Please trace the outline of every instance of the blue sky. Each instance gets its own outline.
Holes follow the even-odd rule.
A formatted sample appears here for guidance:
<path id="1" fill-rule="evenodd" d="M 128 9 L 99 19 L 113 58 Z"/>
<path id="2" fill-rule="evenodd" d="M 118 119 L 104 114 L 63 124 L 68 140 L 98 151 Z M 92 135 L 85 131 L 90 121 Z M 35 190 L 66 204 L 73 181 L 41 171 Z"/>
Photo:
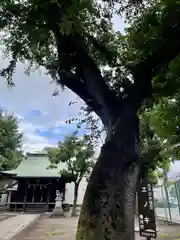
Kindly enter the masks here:
<path id="1" fill-rule="evenodd" d="M 19 126 L 24 135 L 23 140 L 23 147 L 24 151 L 40 151 L 46 146 L 53 146 L 66 135 L 72 133 L 76 128 L 75 124 L 73 125 L 69 125 L 64 122 L 71 117 L 76 117 L 83 103 L 74 93 L 67 89 L 63 91 L 59 88 L 60 91 L 59 96 L 52 97 L 52 92 L 58 87 L 54 84 L 50 84 L 50 78 L 41 71 L 34 72 L 28 77 L 24 72 L 24 64 L 18 64 L 15 75 L 14 75 L 13 79 L 16 85 L 12 88 L 8 88 L 5 78 L 0 78 L 0 106 L 12 113 L 15 113 L 19 119 Z M 0 67 L 4 66 L 8 63 L 0 56 Z M 77 104 L 69 106 L 69 101 L 77 101 Z"/>

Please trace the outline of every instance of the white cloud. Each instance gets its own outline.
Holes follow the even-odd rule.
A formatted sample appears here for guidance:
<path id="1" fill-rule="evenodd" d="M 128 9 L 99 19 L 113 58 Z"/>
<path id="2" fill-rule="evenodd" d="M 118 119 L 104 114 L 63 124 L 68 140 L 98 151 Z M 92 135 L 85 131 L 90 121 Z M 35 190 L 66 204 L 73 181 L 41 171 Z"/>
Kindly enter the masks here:
<path id="1" fill-rule="evenodd" d="M 40 136 L 36 133 L 36 129 L 37 130 L 45 128 L 42 126 L 34 125 L 29 122 L 23 121 L 21 121 L 20 124 L 19 128 L 20 130 L 23 134 L 23 146 L 22 146 L 24 151 L 27 152 L 41 151 L 44 147 L 49 146 L 51 146 L 51 144 L 49 144 L 48 139 L 45 137 Z"/>
<path id="2" fill-rule="evenodd" d="M 59 127 L 67 125 L 65 121 L 56 121 L 55 125 L 53 126 L 55 127 Z"/>
<path id="3" fill-rule="evenodd" d="M 51 78 L 43 73 L 35 72 L 28 76 L 24 73 L 24 67 L 22 64 L 18 64 L 15 75 L 13 77 L 13 81 L 15 82 L 16 86 L 9 88 L 5 79 L 0 76 L 0 106 L 6 109 L 10 112 L 14 112 L 18 117 L 20 121 L 20 130 L 24 133 L 23 142 L 23 149 L 26 151 L 33 150 L 40 150 L 46 146 L 50 145 L 47 138 L 43 136 L 38 135 L 37 130 L 45 131 L 49 129 L 58 127 L 57 131 L 60 133 L 60 127 L 63 127 L 65 124 L 65 120 L 77 116 L 81 102 L 79 100 L 77 105 L 68 106 L 70 101 L 77 101 L 77 97 L 74 93 L 67 89 L 60 92 L 59 96 L 55 97 L 52 97 L 52 93 L 56 87 L 55 84 L 50 84 Z M 1 68 L 7 64 L 7 61 L 0 59 L 0 64 Z M 41 114 L 33 117 L 33 110 L 38 110 Z"/>
<path id="4" fill-rule="evenodd" d="M 15 75 L 14 75 L 13 79 L 16 85 L 16 86 L 12 88 L 8 88 L 7 85 L 6 80 L 0 77 L 0 101 L 1 103 L 5 102 L 9 109 L 23 116 L 27 111 L 36 109 L 40 110 L 44 118 L 43 120 L 43 124 L 55 124 L 56 121 L 64 120 L 73 115 L 77 114 L 79 104 L 71 106 L 68 105 L 70 101 L 75 101 L 77 97 L 74 93 L 67 89 L 60 92 L 59 96 L 55 97 L 52 97 L 52 94 L 57 85 L 53 84 L 50 84 L 51 78 L 44 74 L 37 71 L 28 76 L 24 72 L 24 65 L 18 64 Z M 4 60 L 0 60 L 0 66 L 5 65 Z M 37 118 L 39 120 L 35 120 L 40 122 L 41 120 Z"/>

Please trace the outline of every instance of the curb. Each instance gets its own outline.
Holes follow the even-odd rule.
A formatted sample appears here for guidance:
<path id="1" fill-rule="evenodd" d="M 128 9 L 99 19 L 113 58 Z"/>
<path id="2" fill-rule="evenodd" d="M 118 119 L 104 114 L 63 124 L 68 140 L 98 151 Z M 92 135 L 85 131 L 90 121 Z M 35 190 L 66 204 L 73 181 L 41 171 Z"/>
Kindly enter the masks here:
<path id="1" fill-rule="evenodd" d="M 160 221 L 164 221 L 162 222 L 166 223 L 170 225 L 173 224 L 180 225 L 180 222 L 175 220 L 169 221 L 171 220 L 166 220 L 166 219 L 162 217 L 158 217 L 156 218 Z"/>
<path id="2" fill-rule="evenodd" d="M 41 215 L 37 215 L 35 219 L 34 219 L 28 224 L 18 232 L 10 239 L 8 240 L 22 240 L 24 239 L 24 235 L 23 237 L 25 231 L 30 230 L 32 227 L 33 229 L 39 219 L 43 216 Z"/>

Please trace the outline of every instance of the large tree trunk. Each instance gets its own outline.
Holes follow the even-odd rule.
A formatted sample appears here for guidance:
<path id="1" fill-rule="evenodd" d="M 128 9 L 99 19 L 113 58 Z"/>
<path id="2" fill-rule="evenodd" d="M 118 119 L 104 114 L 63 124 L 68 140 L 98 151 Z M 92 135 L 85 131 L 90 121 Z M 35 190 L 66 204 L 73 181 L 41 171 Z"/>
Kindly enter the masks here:
<path id="1" fill-rule="evenodd" d="M 139 175 L 139 163 L 138 159 L 139 153 L 136 140 L 138 131 L 136 114 L 130 108 L 126 108 L 126 110 L 121 117 L 119 122 L 115 126 L 111 135 L 102 148 L 100 155 L 89 181 L 81 211 L 77 232 L 76 240 L 120 240 L 134 240 L 134 226 L 135 204 L 135 200 L 137 185 L 136 187 Z"/>
<path id="2" fill-rule="evenodd" d="M 77 183 L 75 183 L 74 190 L 74 196 L 73 205 L 72 212 L 72 216 L 76 216 L 76 208 L 77 204 L 78 192 L 79 184 Z"/>

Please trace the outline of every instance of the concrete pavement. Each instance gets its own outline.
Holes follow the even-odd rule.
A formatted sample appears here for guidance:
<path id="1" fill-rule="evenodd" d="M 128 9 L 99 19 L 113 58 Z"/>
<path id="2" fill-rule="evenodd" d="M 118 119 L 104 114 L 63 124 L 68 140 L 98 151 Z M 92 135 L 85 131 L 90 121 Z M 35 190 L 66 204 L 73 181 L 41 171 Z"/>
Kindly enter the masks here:
<path id="1" fill-rule="evenodd" d="M 76 228 L 78 220 L 78 218 L 50 218 L 47 216 L 41 216 L 43 217 L 39 218 L 35 225 L 33 223 L 32 227 L 27 228 L 27 230 L 23 231 L 21 235 L 14 238 L 12 239 L 15 240 L 75 240 Z M 158 221 L 157 223 L 159 228 L 157 240 L 179 240 L 180 238 L 180 229 L 179 225 L 169 224 L 163 221 Z M 138 232 L 136 232 L 135 235 L 135 240 L 144 240 L 145 238 L 140 237 Z"/>
<path id="2" fill-rule="evenodd" d="M 19 214 L 15 216 L 4 220 L 5 221 L 0 222 L 0 240 L 9 240 L 19 233 L 28 226 L 36 220 L 39 216 L 38 214 Z"/>
<path id="3" fill-rule="evenodd" d="M 0 222 L 0 240 L 42 240 L 40 239 L 47 240 L 75 240 L 76 226 L 77 226 L 78 218 L 56 218 L 54 219 L 49 217 L 49 214 L 44 214 L 39 218 L 40 214 L 18 214 L 18 215 L 11 217 Z M 164 239 L 166 236 L 166 240 L 177 240 L 180 236 L 180 230 L 179 225 L 169 224 L 162 221 L 156 221 L 159 229 L 158 234 L 158 240 Z M 135 234 L 137 240 L 141 240 L 138 231 Z M 135 228 L 138 228 L 138 223 L 136 220 Z"/>

